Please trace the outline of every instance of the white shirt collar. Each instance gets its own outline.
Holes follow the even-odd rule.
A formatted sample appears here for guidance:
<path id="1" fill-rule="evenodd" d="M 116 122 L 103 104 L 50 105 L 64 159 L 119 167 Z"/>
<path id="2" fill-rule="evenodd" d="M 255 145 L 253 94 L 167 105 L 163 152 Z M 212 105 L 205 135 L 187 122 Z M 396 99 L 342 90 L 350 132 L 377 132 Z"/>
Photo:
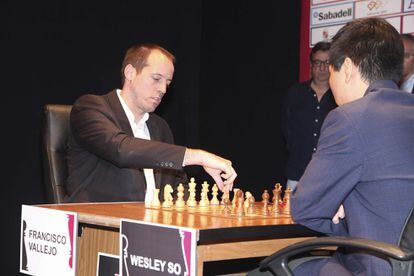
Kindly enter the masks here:
<path id="1" fill-rule="evenodd" d="M 149 113 L 145 113 L 139 122 L 135 123 L 135 117 L 133 113 L 129 108 L 124 100 L 121 96 L 121 90 L 117 88 L 116 92 L 122 106 L 127 117 L 133 133 L 135 137 L 148 140 L 152 140 L 151 139 L 148 127 L 146 123 L 149 117 Z M 153 169 L 143 168 L 144 176 L 146 181 L 147 187 L 145 195 L 145 204 L 150 204 L 153 198 L 153 192 L 155 188 L 155 179 Z"/>
<path id="2" fill-rule="evenodd" d="M 400 89 L 407 92 L 411 93 L 413 91 L 414 81 L 414 73 L 412 74 L 411 75 L 409 79 L 408 79 L 403 83 L 402 84 Z"/>
<path id="3" fill-rule="evenodd" d="M 135 117 L 133 113 L 128 106 L 124 100 L 121 95 L 121 91 L 120 89 L 116 89 L 116 92 L 121 104 L 130 123 L 131 124 L 135 124 L 139 126 L 141 126 L 145 124 L 149 117 L 149 113 L 144 113 L 144 116 L 139 120 L 141 121 L 137 122 L 135 121 Z"/>

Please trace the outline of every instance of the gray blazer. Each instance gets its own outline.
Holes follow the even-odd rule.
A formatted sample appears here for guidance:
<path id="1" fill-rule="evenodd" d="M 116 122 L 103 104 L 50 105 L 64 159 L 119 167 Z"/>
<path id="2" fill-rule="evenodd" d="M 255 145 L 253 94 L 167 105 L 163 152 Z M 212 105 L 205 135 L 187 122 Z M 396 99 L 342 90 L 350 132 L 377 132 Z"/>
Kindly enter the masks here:
<path id="1" fill-rule="evenodd" d="M 147 123 L 152 141 L 135 138 L 125 113 L 115 91 L 102 96 L 92 95 L 85 95 L 79 98 L 73 106 L 70 118 L 70 123 L 72 134 L 68 147 L 68 169 L 69 175 L 66 186 L 70 202 L 124 201 L 143 201 L 145 197 L 146 183 L 142 168 L 154 168 L 156 187 L 162 189 L 165 184 L 176 185 L 186 179 L 182 168 L 182 164 L 185 152 L 185 147 L 174 145 L 173 135 L 167 123 L 161 117 L 151 113 Z"/>

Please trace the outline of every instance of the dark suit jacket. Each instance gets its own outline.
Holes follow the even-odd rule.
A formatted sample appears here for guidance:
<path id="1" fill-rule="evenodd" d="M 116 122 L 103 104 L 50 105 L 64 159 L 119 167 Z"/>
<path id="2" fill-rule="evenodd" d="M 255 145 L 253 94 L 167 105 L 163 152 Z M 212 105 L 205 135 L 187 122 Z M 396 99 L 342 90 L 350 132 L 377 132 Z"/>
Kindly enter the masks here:
<path id="1" fill-rule="evenodd" d="M 184 180 L 185 176 L 182 170 L 182 164 L 185 152 L 185 147 L 173 145 L 173 136 L 166 122 L 156 114 L 150 114 L 147 123 L 152 141 L 134 138 L 131 128 L 115 90 L 103 96 L 87 95 L 80 97 L 73 106 L 70 118 L 71 129 L 73 136 L 69 143 L 68 154 L 68 169 L 69 175 L 66 186 L 70 202 L 123 201 L 143 201 L 145 197 L 146 183 L 142 168 L 154 168 L 156 187 L 162 189 L 163 185 L 168 184 L 175 185 L 179 182 Z"/>
<path id="2" fill-rule="evenodd" d="M 337 106 L 330 89 L 324 94 L 319 102 L 317 98 L 316 93 L 311 87 L 311 80 L 297 83 L 292 86 L 287 93 L 284 102 L 282 110 L 282 128 L 286 143 L 288 155 L 286 169 L 286 175 L 287 179 L 298 181 L 303 174 L 307 166 L 311 159 L 312 155 L 316 149 L 322 124 L 328 113 Z"/>
<path id="3" fill-rule="evenodd" d="M 291 200 L 292 215 L 295 221 L 312 229 L 332 235 L 337 235 L 367 238 L 396 244 L 406 218 L 414 202 L 414 95 L 397 90 L 396 83 L 389 81 L 378 81 L 371 84 L 363 98 L 341 106 L 330 112 L 323 125 L 318 148 L 299 183 L 298 187 Z M 355 273 L 366 271 L 366 275 L 390 275 L 390 267 L 388 263 L 377 258 L 359 254 L 341 255 L 341 260 L 348 269 Z M 333 224 L 331 220 L 341 203 L 345 206 L 346 218 L 339 224 Z M 331 270 L 332 275 L 339 275 Z"/>

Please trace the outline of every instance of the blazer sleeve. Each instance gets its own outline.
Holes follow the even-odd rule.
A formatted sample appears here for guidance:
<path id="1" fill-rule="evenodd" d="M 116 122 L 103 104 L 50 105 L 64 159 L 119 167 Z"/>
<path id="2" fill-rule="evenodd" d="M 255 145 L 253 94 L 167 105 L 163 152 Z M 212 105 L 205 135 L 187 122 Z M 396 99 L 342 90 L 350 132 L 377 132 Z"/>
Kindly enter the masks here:
<path id="1" fill-rule="evenodd" d="M 328 234 L 345 236 L 348 234 L 346 226 L 345 219 L 338 224 L 332 224 L 332 218 L 349 193 L 359 181 L 363 167 L 363 151 L 362 140 L 359 136 L 357 130 L 344 113 L 337 109 L 332 111 L 327 117 L 322 127 L 321 135 L 318 145 L 318 149 L 314 154 L 311 161 L 306 169 L 304 174 L 300 180 L 296 191 L 292 197 L 291 203 L 293 219 L 298 223 L 302 224 L 314 230 Z"/>
<path id="2" fill-rule="evenodd" d="M 184 147 L 162 142 L 155 141 L 136 138 L 128 134 L 120 128 L 115 115 L 103 97 L 91 95 L 85 95 L 77 100 L 72 109 L 70 119 L 71 129 L 74 139 L 82 148 L 111 163 L 121 168 L 157 168 L 181 170 L 184 156 L 186 148 Z"/>

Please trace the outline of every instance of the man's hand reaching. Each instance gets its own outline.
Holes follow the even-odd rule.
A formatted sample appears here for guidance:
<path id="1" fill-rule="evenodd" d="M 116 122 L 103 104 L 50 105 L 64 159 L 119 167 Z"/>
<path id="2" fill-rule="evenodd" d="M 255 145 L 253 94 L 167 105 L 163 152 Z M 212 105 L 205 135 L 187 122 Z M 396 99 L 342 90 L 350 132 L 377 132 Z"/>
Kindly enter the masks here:
<path id="1" fill-rule="evenodd" d="M 204 150 L 192 149 L 187 148 L 184 158 L 183 166 L 192 165 L 198 165 L 203 166 L 204 170 L 212 177 L 218 186 L 220 190 L 230 191 L 232 189 L 234 180 L 238 176 L 234 169 L 230 160 L 225 159 L 221 157 L 205 151 Z"/>

